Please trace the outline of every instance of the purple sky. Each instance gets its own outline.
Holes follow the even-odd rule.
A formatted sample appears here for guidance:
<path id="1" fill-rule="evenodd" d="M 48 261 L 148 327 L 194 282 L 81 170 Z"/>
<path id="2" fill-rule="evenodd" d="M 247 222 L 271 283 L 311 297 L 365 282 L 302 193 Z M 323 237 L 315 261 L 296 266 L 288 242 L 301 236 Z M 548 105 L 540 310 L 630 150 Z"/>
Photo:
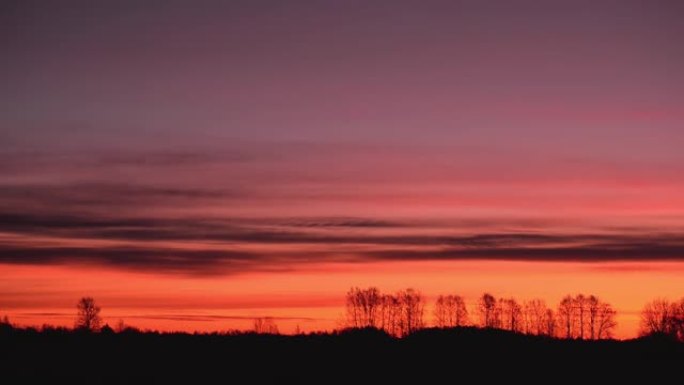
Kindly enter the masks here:
<path id="1" fill-rule="evenodd" d="M 82 238 L 124 239 L 136 248 L 144 238 L 180 240 L 179 229 L 199 228 L 210 241 L 219 232 L 240 233 L 233 242 L 288 243 L 268 231 L 296 232 L 321 226 L 342 238 L 324 239 L 340 248 L 357 239 L 343 237 L 350 228 L 401 227 L 411 234 L 478 231 L 510 241 L 507 231 L 570 235 L 567 239 L 514 238 L 514 246 L 560 242 L 571 247 L 601 242 L 585 236 L 621 227 L 623 232 L 609 242 L 647 245 L 656 259 L 681 258 L 681 238 L 667 238 L 683 226 L 684 123 L 684 3 L 677 1 L 415 1 L 245 2 L 117 1 L 4 1 L 0 9 L 3 85 L 0 89 L 0 209 L 4 219 L 4 259 L 27 262 L 21 251 L 50 261 L 65 253 L 34 249 L 37 236 L 57 237 L 59 247 Z M 109 261 L 96 245 L 89 252 Z M 308 233 L 302 242 L 318 244 Z M 254 227 L 266 232 L 243 234 Z M 637 247 L 638 258 L 650 257 Z M 584 255 L 581 248 L 567 259 Z"/>
<path id="2" fill-rule="evenodd" d="M 285 2 L 276 1 L 186 2 L 175 1 L 53 2 L 11 1 L 2 6 L 3 87 L 0 93 L 4 144 L 16 150 L 34 147 L 86 147 L 100 146 L 149 147 L 211 144 L 219 140 L 358 142 L 463 146 L 468 145 L 573 152 L 580 156 L 605 156 L 619 161 L 635 156 L 649 159 L 676 156 L 683 137 L 681 126 L 684 78 L 683 5 L 677 1 L 595 1 L 409 2 L 405 1 Z"/>

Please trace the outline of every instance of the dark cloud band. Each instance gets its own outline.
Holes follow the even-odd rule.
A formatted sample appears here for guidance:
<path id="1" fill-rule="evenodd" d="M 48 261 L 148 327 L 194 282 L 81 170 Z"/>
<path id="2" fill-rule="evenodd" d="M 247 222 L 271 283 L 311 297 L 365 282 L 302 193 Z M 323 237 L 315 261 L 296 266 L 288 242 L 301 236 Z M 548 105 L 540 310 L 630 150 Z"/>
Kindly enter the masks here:
<path id="1" fill-rule="evenodd" d="M 523 232 L 444 235 L 426 233 L 424 225 L 365 218 L 238 219 L 125 217 L 44 216 L 8 212 L 0 214 L 0 230 L 4 235 L 0 244 L 0 264 L 93 264 L 139 271 L 198 275 L 209 274 L 234 274 L 258 270 L 287 270 L 302 264 L 325 262 L 361 263 L 375 261 L 479 260 L 546 261 L 553 262 L 573 261 L 582 262 L 629 261 L 684 261 L 684 236 L 675 233 L 647 231 L 601 232 L 580 234 Z M 121 244 L 126 246 L 98 246 L 93 241 Z M 51 240 L 38 243 L 31 240 L 43 237 Z M 441 233 L 453 230 L 443 225 Z M 72 246 L 80 242 L 83 246 Z"/>

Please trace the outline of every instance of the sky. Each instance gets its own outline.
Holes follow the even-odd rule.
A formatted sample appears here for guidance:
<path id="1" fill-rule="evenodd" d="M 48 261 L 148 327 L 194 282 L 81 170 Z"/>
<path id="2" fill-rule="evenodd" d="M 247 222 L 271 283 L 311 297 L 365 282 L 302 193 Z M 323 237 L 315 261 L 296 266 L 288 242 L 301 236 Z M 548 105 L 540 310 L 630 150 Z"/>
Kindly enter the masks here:
<path id="1" fill-rule="evenodd" d="M 3 1 L 0 7 L 0 193 L 0 313 L 23 325 L 72 325 L 77 298 L 91 294 L 102 307 L 105 320 L 164 330 L 208 331 L 250 327 L 253 317 L 272 316 L 283 330 L 329 330 L 341 324 L 345 291 L 352 286 L 376 286 L 387 292 L 415 286 L 431 301 L 439 294 L 462 294 L 472 306 L 483 291 L 522 300 L 540 297 L 553 307 L 565 294 L 594 293 L 619 310 L 617 337 L 636 337 L 640 309 L 649 299 L 684 297 L 684 44 L 684 3 L 675 1 L 101 1 Z"/>

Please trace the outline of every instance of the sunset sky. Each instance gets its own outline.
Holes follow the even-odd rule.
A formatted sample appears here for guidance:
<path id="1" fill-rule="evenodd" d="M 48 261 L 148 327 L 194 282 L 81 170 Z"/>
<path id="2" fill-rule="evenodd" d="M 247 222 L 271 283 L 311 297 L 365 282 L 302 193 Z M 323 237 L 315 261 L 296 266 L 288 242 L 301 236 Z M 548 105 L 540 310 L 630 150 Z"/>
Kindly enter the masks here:
<path id="1" fill-rule="evenodd" d="M 684 298 L 684 2 L 678 1 L 99 1 L 9 1 L 0 3 L 0 257 L 0 314 L 21 325 L 73 325 L 76 301 L 83 295 L 94 296 L 106 321 L 162 330 L 211 331 L 250 327 L 254 316 L 273 316 L 283 332 L 329 330 L 341 325 L 345 292 L 352 286 L 377 286 L 385 292 L 417 287 L 432 304 L 438 294 L 462 294 L 471 308 L 483 291 L 524 300 L 540 297 L 554 308 L 564 294 L 596 294 L 619 310 L 617 338 L 636 337 L 640 310 L 648 300 Z"/>

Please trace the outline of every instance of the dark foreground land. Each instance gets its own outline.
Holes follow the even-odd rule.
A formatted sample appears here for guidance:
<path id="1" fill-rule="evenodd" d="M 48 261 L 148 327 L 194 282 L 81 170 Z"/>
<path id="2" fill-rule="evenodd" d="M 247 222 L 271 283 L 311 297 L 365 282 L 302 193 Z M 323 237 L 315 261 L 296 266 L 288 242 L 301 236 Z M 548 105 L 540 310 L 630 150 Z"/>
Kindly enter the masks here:
<path id="1" fill-rule="evenodd" d="M 340 383 L 353 384 L 508 383 L 513 384 L 544 383 L 613 383 L 624 380 L 653 383 L 667 379 L 671 383 L 681 383 L 684 372 L 684 344 L 661 337 L 650 337 L 627 341 L 569 341 L 526 336 L 502 331 L 470 328 L 444 330 L 426 329 L 403 339 L 394 339 L 376 330 L 352 330 L 339 333 L 292 336 L 246 334 L 226 335 L 206 334 L 200 335 L 127 332 L 119 333 L 79 333 L 62 330 L 46 331 L 11 329 L 0 331 L 0 383 L 77 384 L 245 384 L 262 383 L 291 384 L 308 383 L 317 384 Z"/>

